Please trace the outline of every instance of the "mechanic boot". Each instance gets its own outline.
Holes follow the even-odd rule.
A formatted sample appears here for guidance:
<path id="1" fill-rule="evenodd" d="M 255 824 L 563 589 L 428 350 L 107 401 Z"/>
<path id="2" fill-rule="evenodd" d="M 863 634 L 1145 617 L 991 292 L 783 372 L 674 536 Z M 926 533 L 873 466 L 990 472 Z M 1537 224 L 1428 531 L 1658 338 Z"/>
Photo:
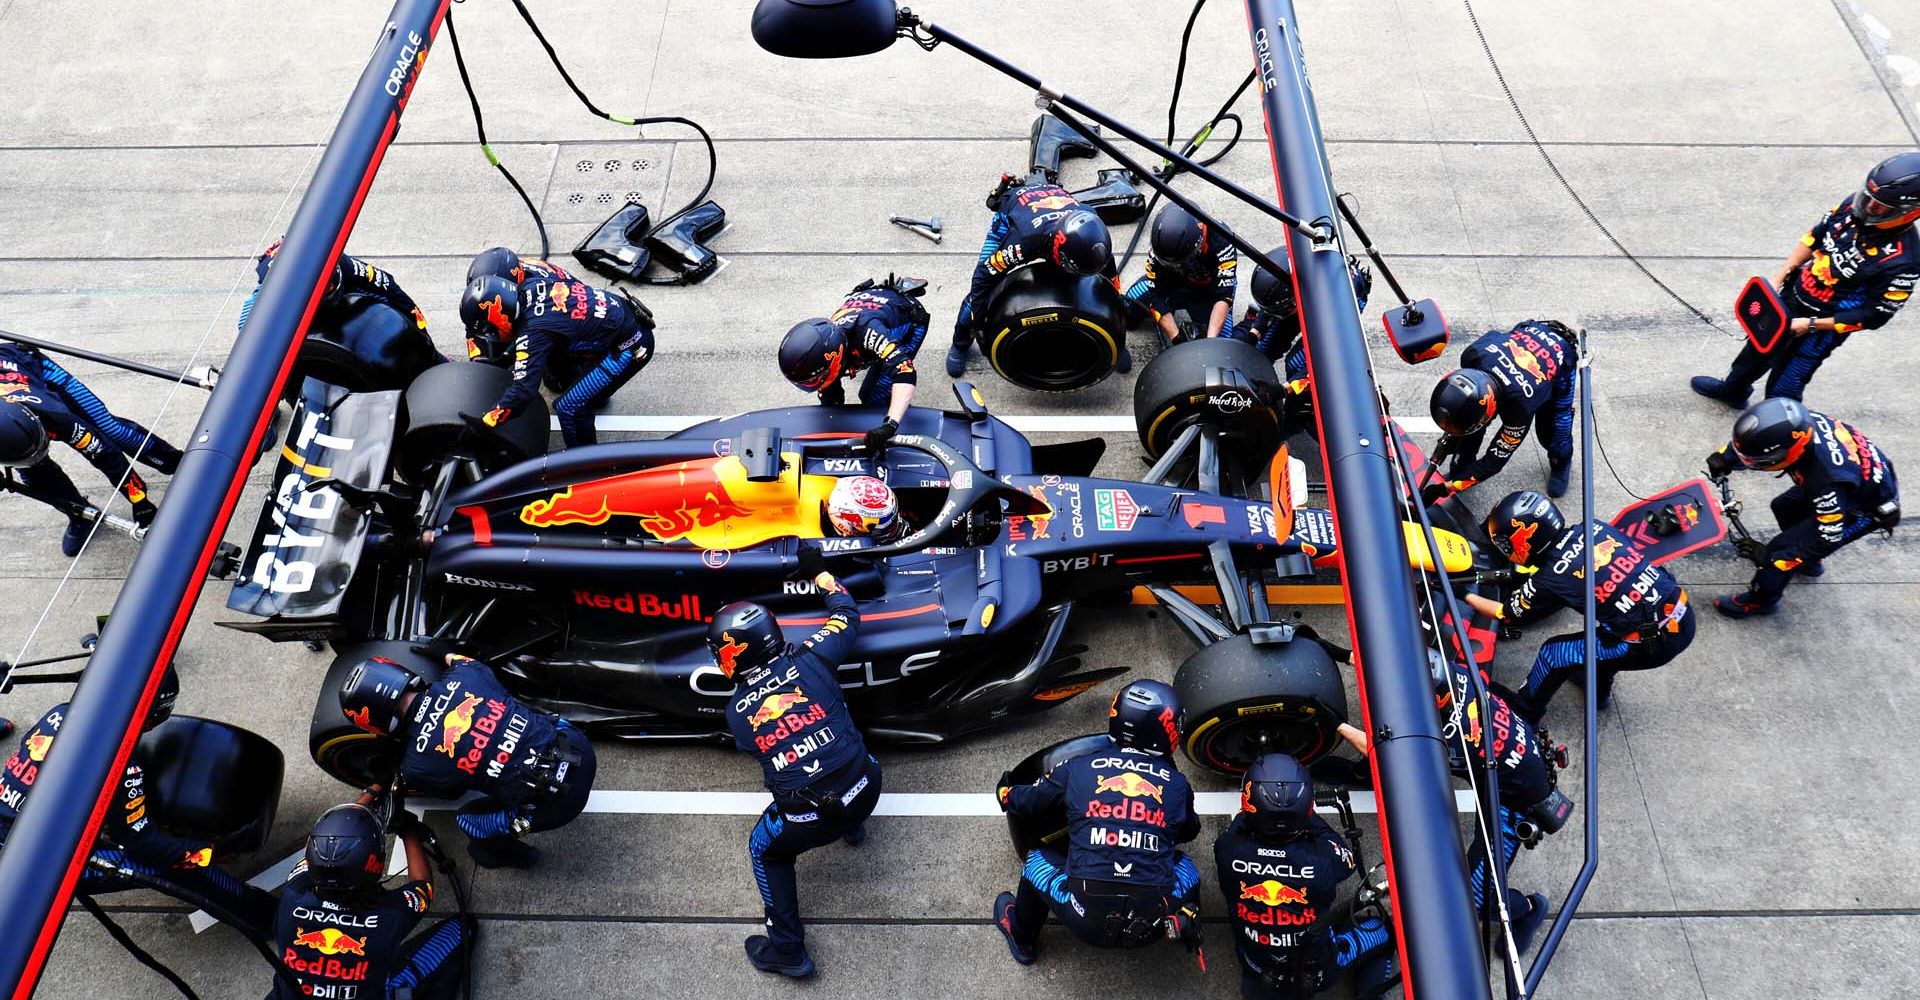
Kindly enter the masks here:
<path id="1" fill-rule="evenodd" d="M 1779 602 L 1761 603 L 1753 599 L 1750 592 L 1716 598 L 1713 605 L 1718 612 L 1725 616 L 1736 619 L 1760 616 L 1771 616 L 1777 612 Z"/>
<path id="2" fill-rule="evenodd" d="M 971 338 L 964 340 L 956 338 L 947 353 L 945 367 L 950 377 L 957 379 L 964 375 L 971 348 Z"/>
<path id="3" fill-rule="evenodd" d="M 1517 891 L 1509 889 L 1512 941 L 1514 946 L 1521 955 L 1527 952 L 1538 932 L 1548 918 L 1549 902 L 1542 893 L 1531 893 L 1521 898 L 1529 906 L 1524 913 L 1515 913 L 1511 901 L 1518 895 Z"/>
<path id="4" fill-rule="evenodd" d="M 0 716 L 0 739 L 4 739 L 10 736 L 14 731 L 15 727 L 13 722 L 9 719 Z"/>
<path id="5" fill-rule="evenodd" d="M 843 843 L 851 847 L 858 847 L 866 841 L 868 834 L 864 822 L 846 834 L 842 838 Z"/>
<path id="6" fill-rule="evenodd" d="M 1690 388 L 1698 395 L 1718 401 L 1734 409 L 1745 409 L 1751 389 L 1739 390 L 1722 379 L 1706 376 L 1695 376 L 1690 381 Z"/>
<path id="7" fill-rule="evenodd" d="M 1118 356 L 1115 367 L 1115 372 L 1119 374 L 1127 374 L 1133 368 L 1133 359 L 1130 349 L 1123 343 L 1119 348 Z"/>
<path id="8" fill-rule="evenodd" d="M 814 976 L 817 966 L 802 946 L 791 952 L 784 952 L 774 947 L 766 935 L 754 935 L 747 938 L 744 945 L 749 962 L 759 971 L 800 979 Z"/>
<path id="9" fill-rule="evenodd" d="M 1558 499 L 1566 493 L 1570 483 L 1571 459 L 1566 462 L 1556 466 L 1550 465 L 1547 478 L 1547 493 L 1550 498 Z"/>
<path id="10" fill-rule="evenodd" d="M 539 849 L 513 836 L 468 840 L 467 853 L 477 866 L 489 869 L 506 868 L 529 869 L 538 861 L 541 853 Z"/>
<path id="11" fill-rule="evenodd" d="M 1015 937 L 1013 929 L 1013 915 L 1016 903 L 1014 893 L 1002 892 L 996 898 L 993 905 L 993 922 L 1003 935 L 1012 958 L 1021 965 L 1031 965 L 1037 960 L 1037 948 L 1032 945 L 1022 944 Z"/>
<path id="12" fill-rule="evenodd" d="M 82 549 L 89 535 L 91 528 L 90 522 L 82 519 L 70 519 L 69 524 L 61 540 L 61 552 L 68 558 L 76 557 Z"/>

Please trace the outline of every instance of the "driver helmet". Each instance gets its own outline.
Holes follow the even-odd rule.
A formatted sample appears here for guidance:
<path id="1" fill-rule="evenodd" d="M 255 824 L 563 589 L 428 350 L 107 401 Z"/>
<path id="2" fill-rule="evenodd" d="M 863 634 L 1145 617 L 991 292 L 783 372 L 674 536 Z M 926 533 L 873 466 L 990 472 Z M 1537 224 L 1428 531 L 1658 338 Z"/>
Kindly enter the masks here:
<path id="1" fill-rule="evenodd" d="M 1920 218 L 1920 152 L 1909 151 L 1897 154 L 1876 165 L 1866 178 L 1861 189 L 1852 197 L 1851 212 L 1858 225 L 1881 230 L 1900 230 Z"/>
<path id="2" fill-rule="evenodd" d="M 324 812 L 311 829 L 305 848 L 307 870 L 315 891 L 324 900 L 341 902 L 362 894 L 376 887 L 384 875 L 386 866 L 385 832 L 379 820 L 369 808 L 356 802 L 335 806 Z"/>
<path id="3" fill-rule="evenodd" d="M 468 282 L 460 307 L 461 320 L 467 332 L 470 360 L 499 364 L 507 360 L 507 349 L 514 337 L 514 328 L 521 315 L 519 286 L 511 280 L 495 275 L 483 275 Z"/>
<path id="4" fill-rule="evenodd" d="M 482 251 L 473 258 L 467 273 L 467 279 L 469 283 L 478 278 L 488 276 L 500 277 L 517 284 L 525 280 L 525 269 L 518 254 L 511 249 L 496 246 Z"/>
<path id="5" fill-rule="evenodd" d="M 1109 738 L 1115 745 L 1167 756 L 1179 741 L 1184 724 L 1184 713 L 1177 695 L 1169 685 L 1156 680 L 1141 680 L 1130 683 L 1116 694 L 1109 711 Z"/>
<path id="6" fill-rule="evenodd" d="M 1315 808 L 1313 783 L 1307 770 L 1293 757 L 1283 753 L 1267 753 L 1258 758 L 1243 776 L 1240 810 L 1248 828 L 1259 839 L 1271 842 L 1289 840 L 1308 832 Z"/>
<path id="7" fill-rule="evenodd" d="M 24 405 L 0 400 L 0 467 L 23 468 L 35 465 L 46 458 L 50 442 L 47 432 L 36 414 Z"/>
<path id="8" fill-rule="evenodd" d="M 839 379 L 842 374 L 847 352 L 847 333 L 837 324 L 826 318 L 816 317 L 801 321 L 787 332 L 778 349 L 778 363 L 783 376 L 797 388 L 810 392 L 820 392 Z"/>
<path id="9" fill-rule="evenodd" d="M 1482 370 L 1462 368 L 1451 372 L 1437 384 L 1430 399 L 1430 414 L 1443 432 L 1451 437 L 1461 437 L 1482 431 L 1492 420 L 1498 407 L 1493 379 Z"/>
<path id="10" fill-rule="evenodd" d="M 389 735 L 399 729 L 408 697 L 426 686 L 422 677 L 391 659 L 375 655 L 354 666 L 339 692 L 339 701 L 345 717 L 361 730 L 379 735 Z"/>
<path id="11" fill-rule="evenodd" d="M 1106 269 L 1111 263 L 1109 230 L 1097 214 L 1089 210 L 1080 209 L 1067 216 L 1054 232 L 1051 257 L 1055 264 L 1071 274 L 1084 276 L 1099 273 Z"/>
<path id="12" fill-rule="evenodd" d="M 1805 451 L 1812 437 L 1811 417 L 1801 401 L 1783 397 L 1770 397 L 1750 406 L 1736 418 L 1732 435 L 1733 451 L 1747 468 L 1769 471 L 1784 469 L 1798 460 Z"/>
<path id="13" fill-rule="evenodd" d="M 860 475 L 838 479 L 827 500 L 827 518 L 835 532 L 842 537 L 867 536 L 884 543 L 898 536 L 902 527 L 896 495 L 887 484 L 876 477 Z"/>
<path id="14" fill-rule="evenodd" d="M 1492 546 L 1515 565 L 1533 565 L 1551 543 L 1566 527 L 1565 518 L 1551 499 L 1537 491 L 1524 490 L 1511 493 L 1494 506 L 1487 516 L 1483 526 Z"/>

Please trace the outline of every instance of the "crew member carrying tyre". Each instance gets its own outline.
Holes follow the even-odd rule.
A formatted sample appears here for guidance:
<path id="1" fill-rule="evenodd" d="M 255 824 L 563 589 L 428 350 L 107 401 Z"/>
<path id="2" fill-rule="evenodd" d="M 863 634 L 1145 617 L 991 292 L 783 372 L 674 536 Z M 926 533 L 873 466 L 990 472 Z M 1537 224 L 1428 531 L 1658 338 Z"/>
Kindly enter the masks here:
<path id="1" fill-rule="evenodd" d="M 1224 236 L 1177 204 L 1167 204 L 1153 221 L 1145 275 L 1126 290 L 1125 297 L 1148 306 L 1168 344 L 1194 335 L 1209 337 L 1234 335 L 1231 311 L 1237 288 L 1238 249 Z M 1176 315 L 1183 311 L 1199 328 L 1189 331 L 1181 329 Z"/>
<path id="2" fill-rule="evenodd" d="M 536 258 L 524 258 L 509 248 L 495 246 L 482 251 L 473 258 L 467 273 L 468 284 L 477 278 L 489 276 L 504 278 L 518 285 L 533 281 L 569 281 L 574 279 L 570 272 L 549 261 Z"/>
<path id="3" fill-rule="evenodd" d="M 1827 357 L 1855 331 L 1882 328 L 1907 303 L 1920 279 L 1920 236 L 1914 225 L 1920 218 L 1920 152 L 1903 152 L 1881 162 L 1870 171 L 1861 189 L 1836 207 L 1803 236 L 1773 280 L 1791 320 L 1785 340 L 1763 355 L 1749 341 L 1738 353 L 1724 379 L 1696 375 L 1690 382 L 1693 392 L 1735 408 L 1745 407 L 1753 385 L 1765 375 L 1763 397 L 1801 399 L 1807 384 Z"/>
<path id="4" fill-rule="evenodd" d="M 1015 961 L 1026 966 L 1038 959 L 1038 938 L 1049 910 L 1080 940 L 1097 948 L 1141 948 L 1170 936 L 1199 951 L 1198 898 L 1199 872 L 1177 845 L 1194 839 L 1201 827 L 1190 786 L 1171 756 L 1179 741 L 1184 716 L 1173 688 L 1159 681 L 1143 680 L 1127 685 L 1115 697 L 1109 712 L 1110 748 L 1071 758 L 1032 784 L 1016 785 L 1004 774 L 997 792 L 1004 810 L 1019 815 L 1047 816 L 1065 812 L 1069 836 L 1064 850 L 1047 846 L 1028 853 L 1017 892 L 1002 892 L 993 903 L 993 917 Z"/>
<path id="5" fill-rule="evenodd" d="M 336 262 L 321 304 L 323 308 L 354 294 L 369 296 L 412 318 L 420 331 L 427 330 L 427 320 L 424 314 L 391 274 L 367 261 L 342 253 Z M 257 282 L 263 283 L 281 248 L 283 242 L 277 239 L 256 260 Z M 237 326 L 244 328 L 260 292 L 259 283 L 242 306 Z"/>
<path id="6" fill-rule="evenodd" d="M 1525 440 L 1532 425 L 1549 460 L 1546 494 L 1554 499 L 1563 495 L 1569 484 L 1572 453 L 1576 352 L 1574 331 L 1560 321 L 1525 320 L 1508 331 L 1489 331 L 1464 350 L 1460 368 L 1446 375 L 1434 389 L 1430 402 L 1431 415 L 1447 438 L 1439 447 L 1452 456 L 1445 489 L 1458 494 L 1497 475 Z M 1502 425 L 1484 455 L 1479 452 L 1485 430 L 1497 415 Z"/>
<path id="7" fill-rule="evenodd" d="M 69 523 L 60 543 L 64 556 L 77 556 L 92 529 L 92 522 L 80 512 L 92 505 L 48 453 L 52 441 L 64 442 L 102 473 L 130 501 L 133 520 L 145 527 L 158 514 L 144 480 L 133 470 L 121 441 L 132 440 L 146 463 L 169 472 L 176 468 L 180 453 L 164 440 L 154 436 L 143 452 L 139 444 L 150 432 L 137 424 L 114 417 L 75 380 L 69 382 L 116 425 L 111 433 L 93 423 L 85 411 L 70 410 L 66 393 L 40 379 L 37 372 L 6 367 L 9 352 L 0 347 L 0 466 L 18 470 L 20 485 L 14 490 L 66 513 Z"/>
<path id="8" fill-rule="evenodd" d="M 1076 276 L 1101 274 L 1115 278 L 1109 230 L 1096 213 L 1080 205 L 1069 191 L 1048 181 L 1021 185 L 1010 175 L 1003 175 L 999 188 L 988 198 L 987 205 L 994 213 L 972 277 L 970 288 L 959 310 L 945 366 L 950 377 L 961 378 L 973 342 L 981 332 L 978 312 L 994 282 L 1010 272 L 1033 266 L 1051 266 Z M 1131 369 L 1132 355 L 1122 343 L 1115 369 L 1123 374 Z"/>
<path id="9" fill-rule="evenodd" d="M 1597 697 L 1600 710 L 1610 707 L 1614 680 L 1620 672 L 1652 669 L 1669 663 L 1692 643 L 1697 621 L 1685 590 L 1637 544 L 1612 526 L 1596 521 L 1570 527 L 1551 499 L 1531 490 L 1511 493 L 1491 509 L 1483 526 L 1492 546 L 1515 565 L 1535 570 L 1501 602 L 1469 593 L 1463 599 L 1477 611 L 1510 625 L 1525 625 L 1565 607 L 1585 608 L 1585 554 L 1590 544 L 1593 553 L 1597 651 Z M 1555 693 L 1567 679 L 1585 675 L 1585 630 L 1555 636 L 1542 643 L 1522 689 L 1512 700 L 1514 709 L 1538 725 Z"/>
<path id="10" fill-rule="evenodd" d="M 445 671 L 432 683 L 391 659 L 375 656 L 356 664 L 338 692 L 343 715 L 359 729 L 399 741 L 398 779 L 405 790 L 454 800 L 472 792 L 479 796 L 460 807 L 455 823 L 469 838 L 468 853 L 481 867 L 531 867 L 540 851 L 520 839 L 522 834 L 557 829 L 578 816 L 587 803 L 597 768 L 596 753 L 584 734 L 560 716 L 531 709 L 507 693 L 487 663 L 449 653 Z"/>
<path id="11" fill-rule="evenodd" d="M 1343 970 L 1356 970 L 1356 993 L 1370 997 L 1394 978 L 1391 929 L 1380 917 L 1338 921 L 1333 913 L 1339 886 L 1356 873 L 1356 861 L 1346 842 L 1315 812 L 1313 784 L 1306 769 L 1289 755 L 1273 753 L 1258 758 L 1243 776 L 1241 810 L 1214 842 L 1214 851 L 1221 892 L 1233 915 L 1234 945 L 1240 968 L 1240 991 L 1245 1000 L 1303 1000 L 1330 988 Z"/>
<path id="12" fill-rule="evenodd" d="M 371 793 L 352 803 L 335 806 L 321 815 L 309 833 L 303 856 L 288 876 L 275 919 L 275 952 L 281 967 L 269 1000 L 304 1000 L 308 997 L 411 998 L 415 1000 L 453 1000 L 466 974 L 462 951 L 471 947 L 475 931 L 461 918 L 447 918 L 410 937 L 425 916 L 433 895 L 432 871 L 416 818 L 397 808 L 392 819 L 407 858 L 406 882 L 393 890 L 381 886 L 387 864 L 386 829 L 368 806 Z"/>
<path id="13" fill-rule="evenodd" d="M 207 841 L 179 836 L 160 828 L 153 816 L 162 812 L 148 784 L 148 763 L 140 743 L 136 744 L 105 813 L 88 865 L 83 871 L 75 891 L 91 895 L 136 888 L 151 888 L 203 907 L 251 937 L 266 941 L 271 931 L 275 902 L 270 895 L 213 866 L 214 845 Z M 67 703 L 54 706 L 23 732 L 19 743 L 0 771 L 0 845 L 9 834 L 69 713 Z M 179 691 L 178 674 L 169 665 L 149 705 L 141 731 L 151 731 L 170 717 Z"/>
<path id="14" fill-rule="evenodd" d="M 869 753 L 844 701 L 835 671 L 855 644 L 861 621 L 854 600 L 826 568 L 818 548 L 802 549 L 801 571 L 826 598 L 828 614 L 824 623 L 797 647 L 789 647 L 773 612 L 754 602 L 735 602 L 718 609 L 708 628 L 707 643 L 719 669 L 737 684 L 725 715 L 738 749 L 757 757 L 772 801 L 751 831 L 748 851 L 763 906 L 766 934 L 749 936 L 744 943 L 748 961 L 758 970 L 803 979 L 817 970 L 805 946 L 794 864 L 799 854 L 841 840 L 855 847 L 866 839 L 864 823 L 877 804 L 882 784 L 880 765 Z"/>
<path id="15" fill-rule="evenodd" d="M 522 283 L 491 274 L 469 281 L 461 303 L 461 318 L 468 334 L 469 358 L 511 368 L 512 381 L 482 420 L 495 428 L 508 420 L 537 395 L 550 366 L 561 365 L 569 374 L 580 373 L 552 404 L 566 447 L 597 442 L 592 413 L 644 368 L 655 351 L 653 315 L 626 293 L 593 288 L 574 278 L 552 278 L 529 271 Z"/>
<path id="16" fill-rule="evenodd" d="M 1770 503 L 1781 532 L 1763 545 L 1749 539 L 1740 549 L 1758 568 L 1745 593 L 1716 598 L 1715 609 L 1733 619 L 1774 614 L 1792 577 L 1816 578 L 1825 574 L 1824 559 L 1874 530 L 1891 531 L 1900 519 L 1898 487 L 1892 461 L 1856 427 L 1807 408 L 1795 399 L 1771 398 L 1751 406 L 1736 419 L 1730 443 L 1707 458 L 1708 475 L 1721 479 L 1738 468 L 1784 473 L 1794 484 Z"/>
<path id="17" fill-rule="evenodd" d="M 853 289 L 832 316 L 805 319 L 788 330 L 780 346 L 777 359 L 783 375 L 800 390 L 816 393 L 824 405 L 844 405 L 846 392 L 840 380 L 867 373 L 858 393 L 859 405 L 886 408 L 884 421 L 866 434 L 865 444 L 870 448 L 880 447 L 895 434 L 914 397 L 917 380 L 916 357 L 929 327 L 930 315 L 915 296 L 925 288 L 925 281 L 889 277 L 884 284 L 869 278 Z"/>

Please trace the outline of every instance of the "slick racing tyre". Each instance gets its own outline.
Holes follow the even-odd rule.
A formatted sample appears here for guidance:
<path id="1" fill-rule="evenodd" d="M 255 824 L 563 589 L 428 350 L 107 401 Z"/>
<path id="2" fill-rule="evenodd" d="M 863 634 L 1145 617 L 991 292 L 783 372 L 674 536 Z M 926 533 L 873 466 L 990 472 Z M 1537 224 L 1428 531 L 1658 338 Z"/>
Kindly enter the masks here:
<path id="1" fill-rule="evenodd" d="M 1066 739 L 1035 752 L 1024 759 L 1010 771 L 1013 784 L 1031 784 L 1052 771 L 1056 766 L 1081 755 L 1109 749 L 1114 745 L 1105 734 L 1096 733 Z M 1054 815 L 1042 816 L 1007 814 L 1009 833 L 1016 854 L 1023 859 L 1031 850 L 1044 846 L 1053 846 L 1065 851 L 1068 820 L 1064 809 Z"/>
<path id="2" fill-rule="evenodd" d="M 1124 300 L 1109 280 L 1096 276 L 1075 277 L 1051 268 L 1030 267 L 1007 276 L 989 294 L 980 314 L 980 348 L 991 366 L 1006 380 L 1027 389 L 1049 392 L 1068 392 L 1097 384 L 1113 372 L 1125 343 L 1126 319 Z"/>
<path id="3" fill-rule="evenodd" d="M 326 307 L 314 322 L 299 351 L 295 377 L 288 379 L 289 395 L 298 395 L 302 377 L 311 377 L 353 391 L 404 390 L 421 372 L 445 361 L 426 334 L 411 317 L 370 296 L 350 295 L 342 303 Z"/>
<path id="4" fill-rule="evenodd" d="M 309 745 L 312 758 L 322 770 L 354 788 L 366 788 L 373 784 L 390 785 L 400 761 L 400 745 L 395 739 L 363 731 L 347 720 L 339 704 L 340 691 L 353 667 L 369 657 L 382 655 L 424 678 L 430 685 L 442 674 L 444 649 L 411 642 L 376 640 L 353 645 L 337 644 L 337 656 L 327 670 L 310 723 Z"/>
<path id="5" fill-rule="evenodd" d="M 140 738 L 140 757 L 146 769 L 148 816 L 161 827 L 180 836 L 212 842 L 217 856 L 225 856 L 261 850 L 273 824 L 284 773 L 284 759 L 279 749 L 262 736 L 227 724 L 202 718 L 176 715 Z"/>
<path id="6" fill-rule="evenodd" d="M 1195 652 L 1177 671 L 1173 685 L 1186 711 L 1185 752 L 1194 763 L 1222 774 L 1239 774 L 1262 754 L 1280 751 L 1308 764 L 1334 748 L 1338 741 L 1336 726 L 1347 717 L 1344 677 L 1325 648 L 1303 636 L 1286 643 L 1256 646 L 1248 635 L 1237 635 Z"/>
<path id="7" fill-rule="evenodd" d="M 1156 458 L 1169 449 L 1187 427 L 1197 425 L 1215 428 L 1222 434 L 1222 452 L 1234 454 L 1250 471 L 1256 466 L 1262 469 L 1281 443 L 1279 414 L 1280 382 L 1270 361 L 1254 346 L 1232 338 L 1207 338 L 1174 344 L 1151 360 L 1140 373 L 1133 395 L 1137 431 L 1149 456 Z"/>
<path id="8" fill-rule="evenodd" d="M 421 485 L 431 482 L 432 470 L 461 447 L 470 431 L 462 414 L 478 417 L 487 413 L 511 380 L 507 370 L 472 362 L 450 362 L 428 368 L 406 388 L 404 400 L 405 422 L 397 451 L 397 467 L 410 482 Z M 490 472 L 522 459 L 547 453 L 549 437 L 549 415 L 545 400 L 537 396 L 522 411 L 495 429 L 497 440 L 480 447 L 483 466 Z"/>

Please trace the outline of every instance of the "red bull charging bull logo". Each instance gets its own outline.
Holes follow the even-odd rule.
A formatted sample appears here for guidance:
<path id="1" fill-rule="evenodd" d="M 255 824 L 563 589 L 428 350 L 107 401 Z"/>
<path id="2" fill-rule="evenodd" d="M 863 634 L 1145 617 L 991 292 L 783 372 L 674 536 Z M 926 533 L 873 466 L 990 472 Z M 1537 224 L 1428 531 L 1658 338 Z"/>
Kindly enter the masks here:
<path id="1" fill-rule="evenodd" d="M 327 927 L 313 931 L 299 930 L 292 941 L 294 946 L 308 948 L 328 956 L 346 954 L 364 957 L 367 937 L 353 937 L 336 928 Z"/>
<path id="2" fill-rule="evenodd" d="M 808 703 L 801 690 L 797 689 L 792 692 L 778 692 L 767 696 L 747 720 L 756 731 L 763 726 L 777 721 L 790 710 L 800 705 Z"/>
<path id="3" fill-rule="evenodd" d="M 1305 891 L 1276 880 L 1269 879 L 1253 884 L 1241 883 L 1240 901 L 1250 900 L 1271 907 L 1288 904 L 1295 905 L 1305 905 L 1309 902 Z"/>
<path id="4" fill-rule="evenodd" d="M 44 761 L 53 743 L 53 737 L 47 734 L 35 733 L 25 738 L 25 746 L 29 760 L 36 763 Z"/>
<path id="5" fill-rule="evenodd" d="M 446 712 L 441 721 L 442 737 L 440 744 L 434 748 L 450 757 L 455 756 L 457 743 L 473 728 L 475 711 L 483 699 L 477 695 L 466 695 L 460 704 Z"/>
<path id="6" fill-rule="evenodd" d="M 1094 790 L 1096 794 L 1107 792 L 1116 792 L 1130 798 L 1149 797 L 1157 802 L 1161 802 L 1165 787 L 1153 783 L 1140 775 L 1132 772 L 1125 772 L 1112 776 L 1099 776 Z"/>
<path id="7" fill-rule="evenodd" d="M 1507 341 L 1505 346 L 1515 365 L 1541 383 L 1549 381 L 1551 377 L 1535 354 L 1517 342 Z"/>
<path id="8" fill-rule="evenodd" d="M 544 528 L 573 524 L 600 525 L 617 516 L 637 518 L 642 529 L 659 541 L 674 541 L 732 519 L 748 516 L 751 511 L 735 502 L 717 473 L 717 464 L 728 459 L 702 459 L 646 469 L 571 486 L 545 499 L 532 501 L 523 507 L 518 518 L 527 525 Z"/>

